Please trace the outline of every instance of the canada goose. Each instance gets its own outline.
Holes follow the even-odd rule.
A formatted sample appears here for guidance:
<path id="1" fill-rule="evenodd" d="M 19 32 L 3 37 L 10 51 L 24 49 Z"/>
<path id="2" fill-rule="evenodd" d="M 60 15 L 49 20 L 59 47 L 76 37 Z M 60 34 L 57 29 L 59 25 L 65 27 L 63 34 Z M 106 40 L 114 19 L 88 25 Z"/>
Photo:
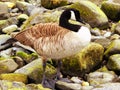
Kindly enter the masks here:
<path id="1" fill-rule="evenodd" d="M 87 27 L 73 24 L 69 23 L 69 19 L 75 19 L 75 20 L 83 23 L 80 17 L 80 14 L 78 10 L 74 9 L 67 9 L 60 15 L 59 25 L 55 23 L 44 23 L 37 24 L 19 33 L 15 36 L 14 37 L 13 36 L 14 40 L 12 39 L 10 40 L 17 41 L 18 41 L 23 44 L 31 47 L 34 48 L 34 49 L 39 55 L 43 57 L 43 63 L 44 61 L 43 67 L 45 73 L 46 61 L 48 58 L 55 59 L 59 61 L 60 61 L 60 59 L 73 55 L 77 53 L 86 46 L 88 45 L 91 39 L 91 35 L 89 29 Z M 43 73 L 43 79 L 42 83 L 44 84 L 45 75 Z M 60 72 L 56 73 L 59 74 L 59 73 Z M 58 69 L 59 71 L 59 68 Z"/>

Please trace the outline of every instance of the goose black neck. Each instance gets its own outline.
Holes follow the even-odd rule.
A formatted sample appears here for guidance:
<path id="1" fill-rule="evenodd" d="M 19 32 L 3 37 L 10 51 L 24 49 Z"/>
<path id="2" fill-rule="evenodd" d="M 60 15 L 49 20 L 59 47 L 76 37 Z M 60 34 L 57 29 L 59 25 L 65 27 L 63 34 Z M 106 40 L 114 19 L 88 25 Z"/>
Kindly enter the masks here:
<path id="1" fill-rule="evenodd" d="M 70 30 L 76 32 L 80 29 L 81 26 L 79 25 L 77 25 L 69 23 L 69 19 L 63 18 L 61 16 L 59 23 L 60 26 Z"/>

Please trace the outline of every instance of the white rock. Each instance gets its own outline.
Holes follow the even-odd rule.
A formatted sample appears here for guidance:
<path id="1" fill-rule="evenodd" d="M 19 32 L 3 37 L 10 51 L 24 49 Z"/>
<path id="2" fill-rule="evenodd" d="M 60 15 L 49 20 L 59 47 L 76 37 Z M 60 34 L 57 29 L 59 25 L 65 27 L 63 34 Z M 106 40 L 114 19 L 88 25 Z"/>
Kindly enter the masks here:
<path id="1" fill-rule="evenodd" d="M 9 34 L 18 29 L 18 26 L 16 25 L 11 25 L 7 27 L 3 29 L 2 28 L 2 32 Z"/>

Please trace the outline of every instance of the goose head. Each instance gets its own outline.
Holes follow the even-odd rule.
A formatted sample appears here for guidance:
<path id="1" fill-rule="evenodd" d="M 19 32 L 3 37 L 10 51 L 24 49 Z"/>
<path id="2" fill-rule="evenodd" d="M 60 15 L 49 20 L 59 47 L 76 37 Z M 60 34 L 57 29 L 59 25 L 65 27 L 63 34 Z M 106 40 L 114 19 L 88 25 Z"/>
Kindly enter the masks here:
<path id="1" fill-rule="evenodd" d="M 67 9 L 64 11 L 63 12 L 60 17 L 59 24 L 60 26 L 75 32 L 78 34 L 79 34 L 79 36 L 80 38 L 86 40 L 84 41 L 89 42 L 91 38 L 91 36 L 90 29 L 88 27 L 79 25 L 77 24 L 73 24 L 69 22 L 70 19 L 75 20 L 81 23 L 85 24 L 85 23 L 80 16 L 80 14 L 78 10 L 74 9 Z"/>
<path id="2" fill-rule="evenodd" d="M 76 32 L 78 31 L 78 29 L 82 26 L 74 24 L 73 24 L 68 21 L 71 20 L 72 20 L 85 24 L 85 23 L 81 17 L 80 18 L 80 14 L 78 10 L 74 9 L 67 9 L 64 11 L 63 12 L 60 17 L 59 21 L 59 25 L 62 27 L 66 28 L 70 30 L 72 30 Z"/>

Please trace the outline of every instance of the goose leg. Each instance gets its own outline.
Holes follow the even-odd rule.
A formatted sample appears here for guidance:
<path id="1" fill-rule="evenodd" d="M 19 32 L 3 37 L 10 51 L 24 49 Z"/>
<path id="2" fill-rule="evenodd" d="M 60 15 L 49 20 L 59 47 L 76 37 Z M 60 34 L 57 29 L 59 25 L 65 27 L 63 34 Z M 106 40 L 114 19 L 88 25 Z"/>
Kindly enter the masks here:
<path id="1" fill-rule="evenodd" d="M 45 76 L 46 64 L 46 58 L 43 58 L 43 74 L 42 81 L 42 85 L 45 86 L 45 82 L 46 76 Z"/>
<path id="2" fill-rule="evenodd" d="M 57 80 L 60 80 L 61 79 L 60 75 L 61 77 L 61 71 L 60 73 L 62 62 L 61 60 L 58 60 L 57 72 L 56 77 Z"/>

